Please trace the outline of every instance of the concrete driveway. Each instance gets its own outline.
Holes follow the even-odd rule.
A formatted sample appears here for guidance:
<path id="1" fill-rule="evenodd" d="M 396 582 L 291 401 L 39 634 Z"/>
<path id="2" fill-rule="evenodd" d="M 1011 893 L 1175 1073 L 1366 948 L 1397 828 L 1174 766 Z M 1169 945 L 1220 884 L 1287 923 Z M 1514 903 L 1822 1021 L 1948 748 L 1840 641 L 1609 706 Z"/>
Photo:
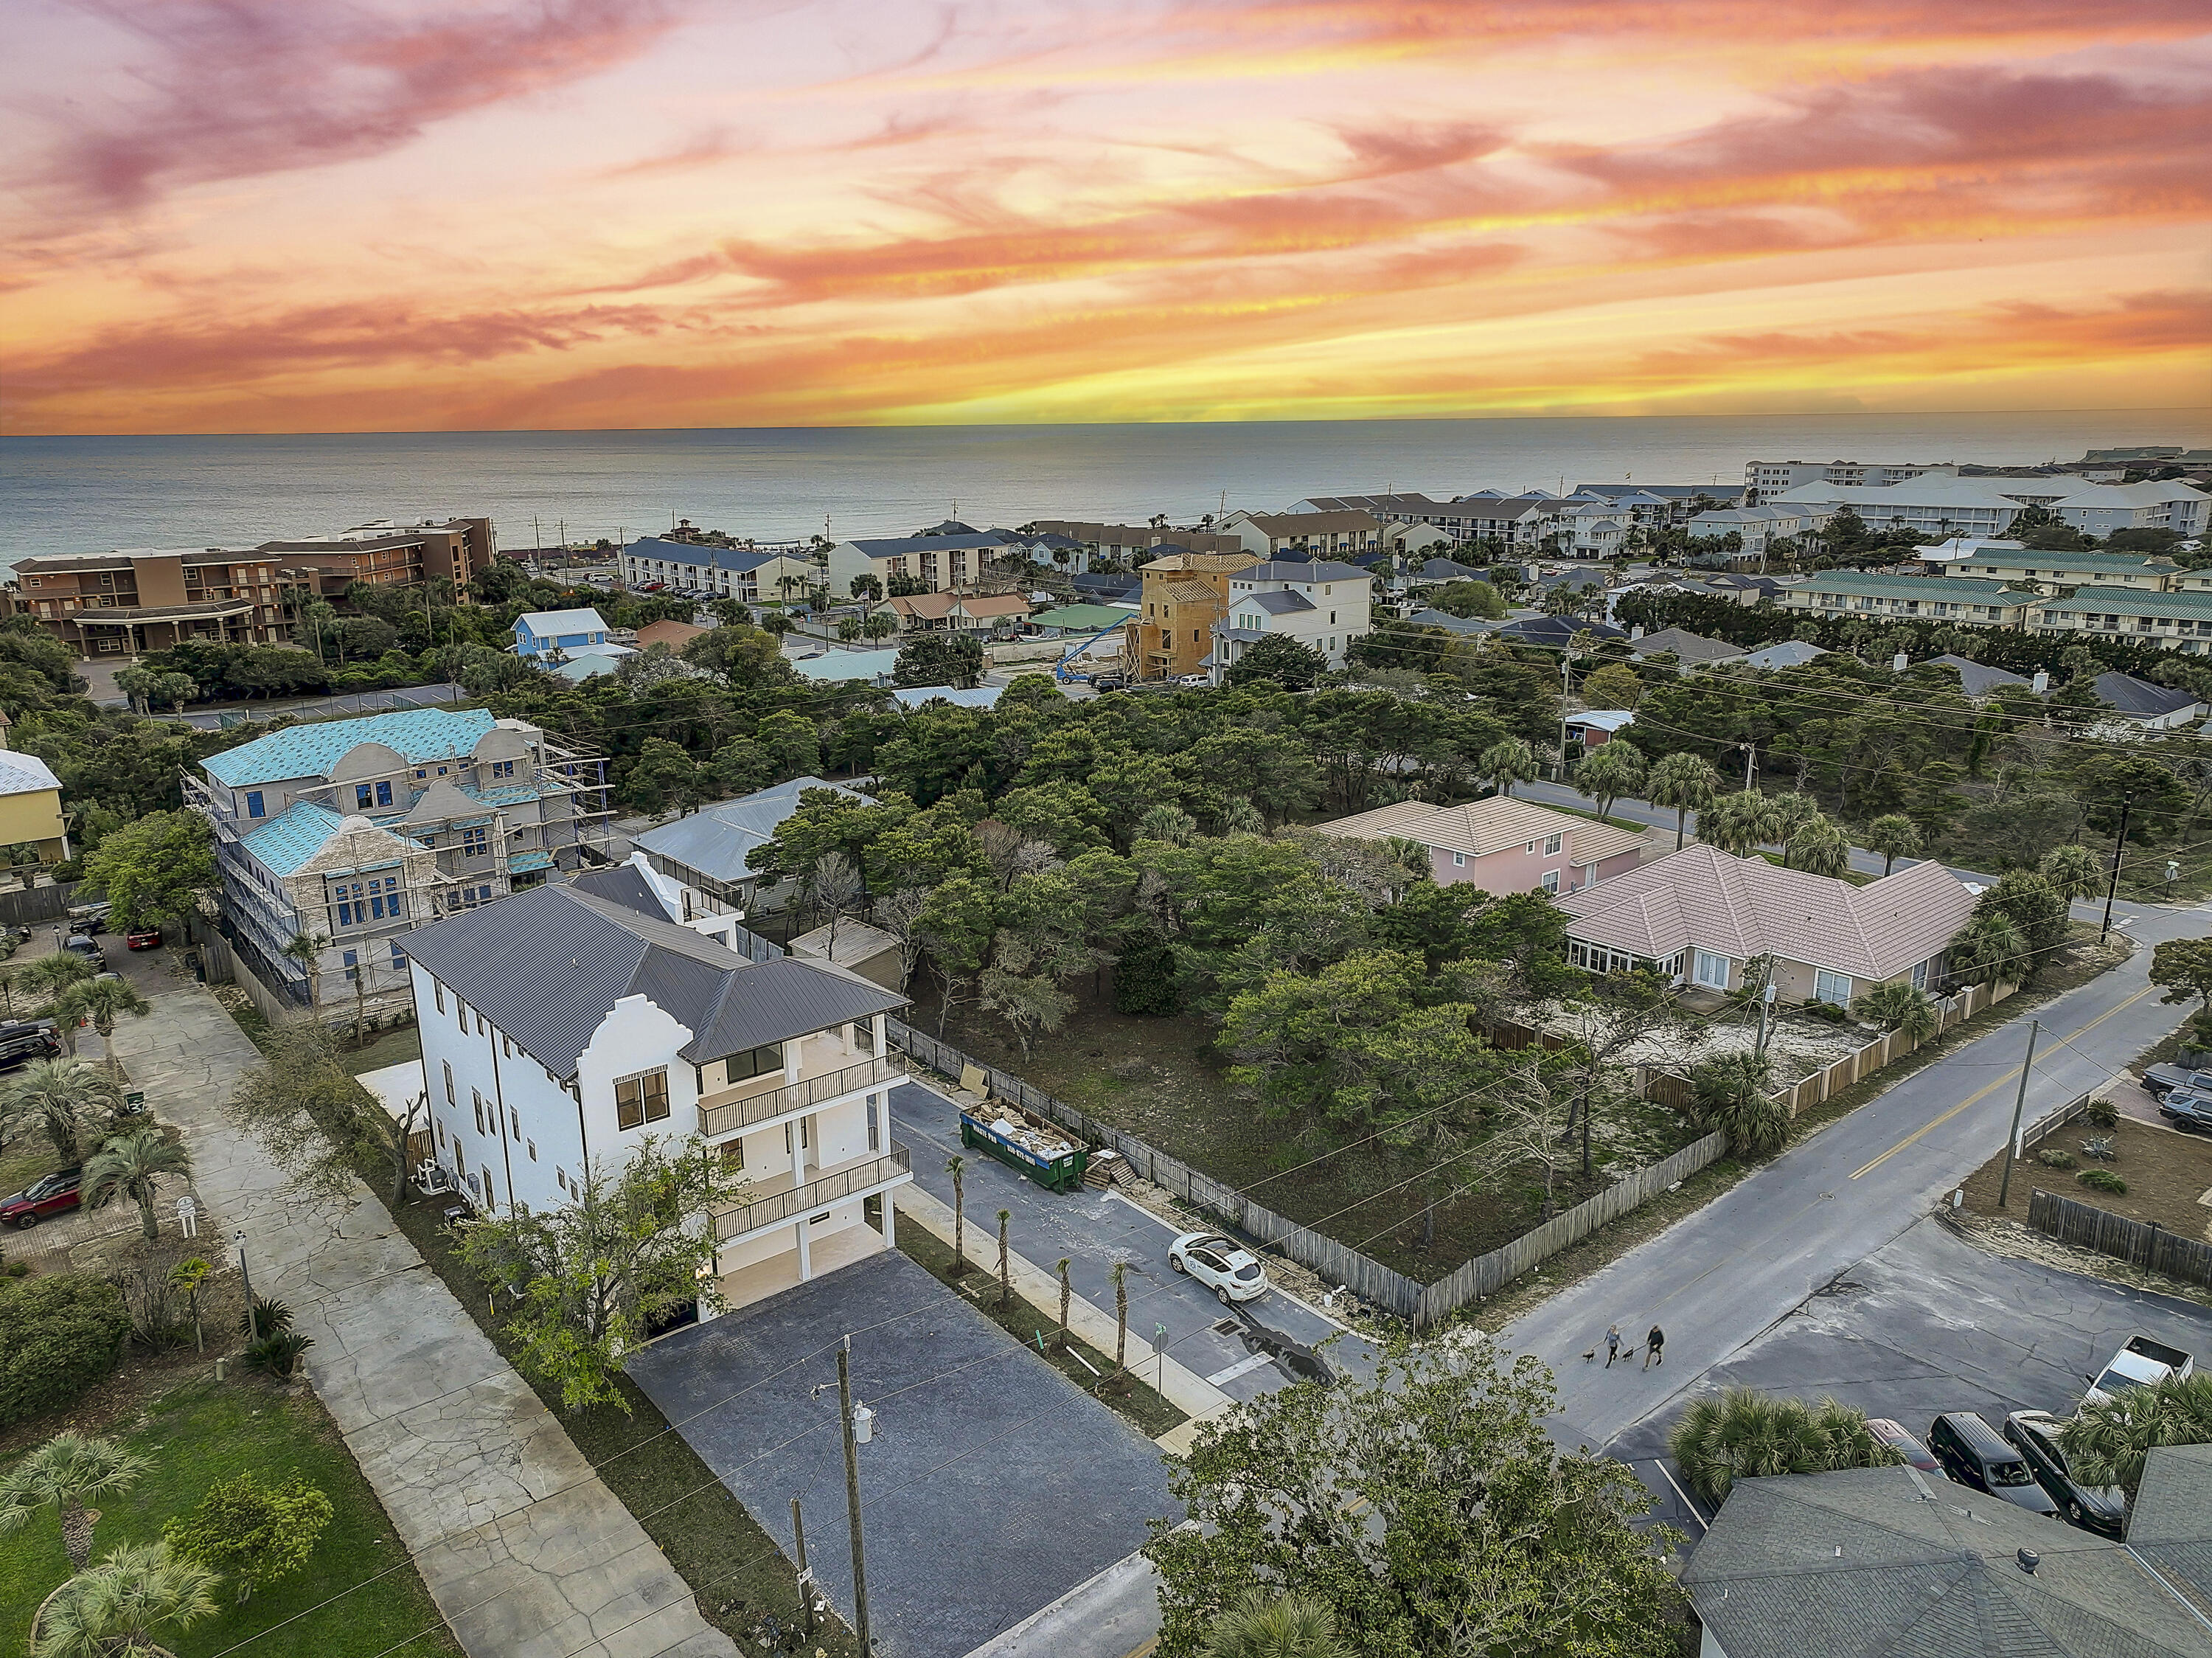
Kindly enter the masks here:
<path id="1" fill-rule="evenodd" d="M 1249 1400 L 1300 1378 L 1301 1356 L 1338 1337 L 1324 1356 L 1336 1370 L 1371 1375 L 1376 1356 L 1372 1344 L 1276 1287 L 1251 1301 L 1226 1308 L 1203 1286 L 1169 1269 L 1166 1250 L 1176 1230 L 1149 1211 L 1119 1197 L 1087 1189 L 1065 1195 L 1050 1192 L 986 1154 L 961 1148 L 957 1106 L 941 1094 L 916 1082 L 894 1090 L 891 1109 L 897 1138 L 911 1148 L 916 1183 L 949 1207 L 954 1197 L 945 1161 L 956 1153 L 966 1158 L 963 1180 L 971 1248 L 981 1259 L 995 1249 L 997 1210 L 1008 1208 L 1011 1248 L 1048 1272 L 1066 1256 L 1075 1294 L 1110 1314 L 1115 1304 L 1109 1273 L 1115 1260 L 1127 1262 L 1130 1331 L 1149 1341 L 1161 1325 L 1168 1331 L 1159 1344 L 1169 1356 L 1234 1398 Z"/>
<path id="2" fill-rule="evenodd" d="M 2212 1360 L 2212 1312 L 2193 1303 L 2166 1299 L 2014 1258 L 1990 1255 L 1928 1218 L 1823 1286 L 1771 1329 L 1711 1369 L 1662 1413 L 1645 1418 L 1607 1448 L 1663 1493 L 1668 1481 L 1655 1473 L 1674 1423 L 1692 1399 L 1735 1385 L 1815 1400 L 1825 1394 L 1895 1420 L 1923 1438 L 1934 1416 L 1949 1411 L 1975 1411 L 1996 1427 L 2011 1411 L 2033 1408 L 2069 1416 L 2091 1375 L 2131 1333 L 2141 1332 Z M 1602 1382 L 1628 1394 L 1656 1378 L 1616 1368 Z M 1703 1515 L 1685 1523 L 1678 1496 L 1668 1517 L 1696 1537 Z"/>
<path id="3" fill-rule="evenodd" d="M 960 1658 L 1134 1551 L 1146 1540 L 1148 1518 L 1176 1515 L 1158 1448 L 902 1255 L 890 1251 L 719 1319 L 671 1335 L 632 1358 L 628 1372 L 788 1555 L 792 1495 L 802 1500 L 810 1562 L 827 1596 L 849 1622 L 854 1603 L 842 1443 L 837 1421 L 836 1345 L 850 1332 L 854 1396 L 876 1411 L 872 1442 L 859 1451 L 872 1634 L 888 1658 Z"/>

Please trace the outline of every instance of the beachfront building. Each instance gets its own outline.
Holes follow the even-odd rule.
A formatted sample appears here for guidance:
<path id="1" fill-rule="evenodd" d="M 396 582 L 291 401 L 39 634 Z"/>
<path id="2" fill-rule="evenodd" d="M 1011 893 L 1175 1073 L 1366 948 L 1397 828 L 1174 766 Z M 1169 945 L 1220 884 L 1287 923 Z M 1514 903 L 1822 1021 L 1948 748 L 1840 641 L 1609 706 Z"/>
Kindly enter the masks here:
<path id="1" fill-rule="evenodd" d="M 886 1020 L 905 999 L 826 960 L 746 956 L 731 948 L 732 923 L 707 918 L 688 927 L 671 918 L 635 865 L 528 893 L 420 930 L 405 943 L 436 1161 L 483 1213 L 553 1210 L 574 1200 L 586 1172 L 612 1178 L 648 1140 L 679 1143 L 694 1137 L 748 1184 L 740 1201 L 714 1215 L 716 1289 L 727 1306 L 743 1305 L 893 1247 L 895 1191 L 912 1179 L 907 1152 L 890 1140 L 890 1092 L 906 1075 L 890 1052 Z"/>
<path id="2" fill-rule="evenodd" d="M 1929 476 L 1956 477 L 1959 470 L 1954 464 L 1874 463 L 1844 460 L 1820 462 L 1752 460 L 1746 463 L 1743 497 L 1746 504 L 1753 504 L 1810 484 L 1881 488 Z"/>
<path id="3" fill-rule="evenodd" d="M 287 728 L 210 757 L 183 783 L 185 802 L 213 826 L 219 883 L 218 926 L 246 968 L 271 993 L 300 1007 L 394 991 L 405 984 L 398 940 L 436 917 L 484 905 L 579 865 L 586 849 L 604 844 L 608 814 L 604 760 L 553 741 L 540 728 L 478 710 L 415 710 Z M 320 942 L 312 952 L 295 944 L 302 938 Z"/>

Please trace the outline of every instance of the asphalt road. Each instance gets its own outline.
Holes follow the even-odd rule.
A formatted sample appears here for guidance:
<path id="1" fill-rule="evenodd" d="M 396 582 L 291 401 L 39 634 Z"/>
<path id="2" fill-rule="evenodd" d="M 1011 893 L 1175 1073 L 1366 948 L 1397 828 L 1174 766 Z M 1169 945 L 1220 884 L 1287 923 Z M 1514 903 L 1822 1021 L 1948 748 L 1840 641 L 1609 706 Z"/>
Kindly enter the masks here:
<path id="1" fill-rule="evenodd" d="M 1115 1304 L 1109 1271 L 1116 1260 L 1127 1263 L 1130 1330 L 1150 1341 L 1163 1324 L 1168 1332 L 1158 1344 L 1179 1362 L 1237 1399 L 1252 1399 L 1296 1378 L 1283 1350 L 1311 1350 L 1340 1336 L 1324 1356 L 1336 1369 L 1371 1375 L 1375 1355 L 1371 1344 L 1275 1287 L 1252 1301 L 1225 1308 L 1207 1289 L 1168 1267 L 1166 1248 L 1176 1233 L 1167 1222 L 1120 1197 L 1086 1189 L 1064 1196 L 1047 1191 L 988 1155 L 960 1145 L 957 1106 L 945 1096 L 917 1082 L 893 1090 L 894 1137 L 911 1149 L 915 1182 L 950 1208 L 954 1198 L 947 1158 L 964 1155 L 964 1202 L 971 1253 L 981 1260 L 994 1257 L 998 1210 L 1010 1210 L 1009 1240 L 1012 1251 L 1049 1273 L 1065 1256 L 1076 1295 L 1109 1313 Z"/>
<path id="2" fill-rule="evenodd" d="M 1507 1327 L 1502 1338 L 1554 1367 L 1561 1403 L 1554 1429 L 1562 1442 L 1604 1448 L 1668 1407 L 1678 1393 L 1767 1331 L 1838 1275 L 1888 1245 L 2004 1143 L 2031 1016 L 2043 1027 L 2026 1102 L 2028 1120 L 2080 1093 L 2112 1081 L 2135 1056 L 2176 1027 L 2187 1009 L 2164 1004 L 2147 978 L 2152 943 L 2207 931 L 2202 909 L 2128 911 L 2140 947 L 2128 962 L 1911 1075 L 1656 1238 Z M 1636 1339 L 1655 1321 L 1665 1329 L 1668 1384 L 1632 1393 L 1604 1381 L 1603 1368 L 1580 1361 L 1614 1321 Z"/>

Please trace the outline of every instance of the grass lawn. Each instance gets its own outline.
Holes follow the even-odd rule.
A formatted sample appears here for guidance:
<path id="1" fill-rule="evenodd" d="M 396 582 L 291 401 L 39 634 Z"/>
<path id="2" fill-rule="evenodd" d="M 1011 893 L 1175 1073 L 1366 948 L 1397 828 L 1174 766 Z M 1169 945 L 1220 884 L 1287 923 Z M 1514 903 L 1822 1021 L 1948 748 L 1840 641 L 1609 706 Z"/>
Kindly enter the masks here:
<path id="1" fill-rule="evenodd" d="M 792 1569 L 779 1548 L 634 1383 L 621 1376 L 617 1381 L 632 1413 L 607 1405 L 576 1414 L 560 1411 L 556 1397 L 541 1396 L 578 1448 L 693 1591 L 703 1616 L 747 1652 L 787 1649 L 768 1645 L 764 1618 L 770 1616 L 795 1641 L 800 1609 Z M 402 1229 L 510 1362 L 516 1353 L 483 1284 L 459 1257 L 431 1205 L 410 1198 L 395 1214 Z M 833 1658 L 858 1658 L 857 1643 L 832 1615 L 805 1650 L 818 1647 Z"/>
<path id="2" fill-rule="evenodd" d="M 1522 1234 L 1542 1219 L 1543 1177 L 1534 1167 L 1487 1170 L 1479 1146 L 1444 1167 L 1437 1179 L 1414 1179 L 1439 1160 L 1437 1152 L 1417 1141 L 1398 1148 L 1373 1142 L 1301 1167 L 1330 1149 L 1330 1143 L 1301 1137 L 1292 1125 L 1270 1120 L 1227 1079 L 1208 1021 L 1189 1015 L 1160 1019 L 1119 1015 L 1086 995 L 1062 1033 L 1037 1040 L 1027 1060 L 1001 1031 L 982 1020 L 955 1018 L 947 1024 L 945 1040 L 1117 1127 L 1121 1128 L 1290 1219 L 1323 1232 L 1412 1278 L 1428 1283 Z M 1572 1165 L 1554 1176 L 1554 1212 L 1592 1196 L 1628 1170 L 1668 1155 L 1697 1137 L 1695 1127 L 1668 1106 L 1613 1100 L 1595 1112 L 1594 1172 L 1587 1179 Z M 933 1033 L 934 1012 L 916 1009 L 915 1027 Z M 1454 1186 L 1472 1182 L 1481 1171 L 1480 1189 L 1453 1194 Z M 1437 1199 L 1432 1235 L 1425 1210 Z"/>
<path id="3" fill-rule="evenodd" d="M 235 1606 L 228 1585 L 217 1588 L 218 1614 L 180 1635 L 165 1637 L 181 1658 L 210 1658 L 249 1639 L 254 1658 L 422 1658 L 459 1652 L 385 1514 L 331 1420 L 307 1389 L 283 1389 L 251 1380 L 217 1384 L 203 1377 L 160 1396 L 120 1436 L 152 1460 L 153 1468 L 129 1492 L 101 1502 L 94 1558 L 119 1545 L 156 1540 L 164 1520 L 191 1512 L 212 1483 L 250 1471 L 271 1484 L 301 1473 L 331 1497 L 333 1520 L 302 1570 Z M 0 1547 L 0 1650 L 22 1651 L 32 1615 L 46 1594 L 69 1575 L 58 1526 L 49 1510 Z M 341 1594 L 326 1608 L 307 1610 Z"/>
<path id="4" fill-rule="evenodd" d="M 369 1033 L 369 1043 L 361 1049 L 353 1048 L 350 1028 L 342 1033 L 338 1047 L 339 1059 L 348 1071 L 357 1076 L 408 1061 L 419 1059 L 421 1053 L 419 1028 L 411 1023 L 404 1027 Z"/>
<path id="5" fill-rule="evenodd" d="M 996 1273 L 979 1265 L 980 1257 L 969 1261 L 970 1271 L 957 1277 L 952 1277 L 953 1251 L 926 1229 L 910 1222 L 899 1240 L 898 1250 L 966 1297 L 1012 1338 L 1036 1351 L 1036 1333 L 1042 1331 L 1047 1347 L 1039 1354 L 1077 1386 L 1093 1392 L 1099 1379 L 1114 1372 L 1113 1356 L 1070 1334 L 1071 1353 L 1051 1349 L 1058 1322 L 1058 1308 L 1041 1309 L 1018 1295 L 1004 1307 L 1000 1302 Z M 1099 1396 L 1110 1406 L 1125 1416 L 1147 1437 L 1157 1439 L 1188 1420 L 1186 1414 L 1139 1380 L 1127 1393 Z M 984 1256 L 995 1262 L 995 1240 L 987 1238 Z"/>

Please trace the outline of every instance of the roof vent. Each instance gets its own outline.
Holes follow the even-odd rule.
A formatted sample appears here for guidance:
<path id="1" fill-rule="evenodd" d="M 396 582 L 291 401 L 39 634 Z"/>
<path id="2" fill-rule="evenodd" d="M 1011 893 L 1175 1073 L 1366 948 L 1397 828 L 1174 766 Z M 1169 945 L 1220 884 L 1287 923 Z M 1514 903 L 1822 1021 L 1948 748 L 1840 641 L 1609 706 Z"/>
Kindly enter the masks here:
<path id="1" fill-rule="evenodd" d="M 2039 1564 L 2040 1555 L 2034 1550 L 2024 1547 L 2017 1551 L 2016 1557 L 2021 1569 L 2028 1575 L 2034 1575 Z"/>
<path id="2" fill-rule="evenodd" d="M 578 958 L 572 957 L 571 962 L 572 971 L 580 968 L 580 961 Z"/>

